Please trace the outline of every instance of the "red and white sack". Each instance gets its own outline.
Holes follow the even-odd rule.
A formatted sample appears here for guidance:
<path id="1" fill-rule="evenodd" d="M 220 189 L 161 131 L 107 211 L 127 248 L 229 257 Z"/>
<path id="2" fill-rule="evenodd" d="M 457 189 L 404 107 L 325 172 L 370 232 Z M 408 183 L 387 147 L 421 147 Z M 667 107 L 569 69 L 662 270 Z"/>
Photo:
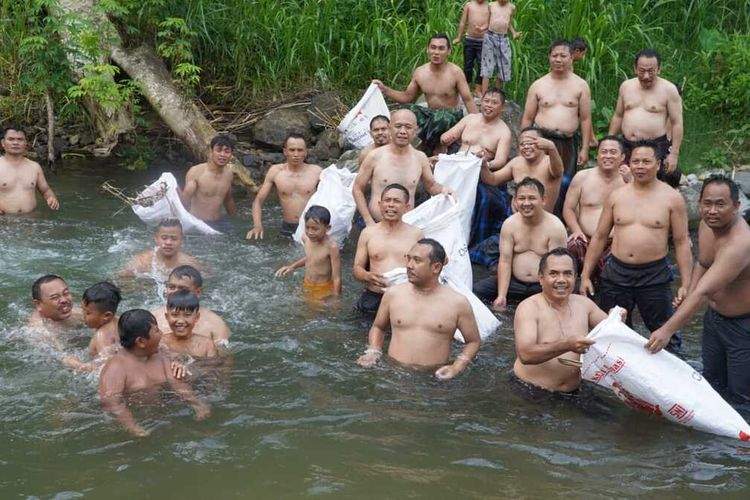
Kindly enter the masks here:
<path id="1" fill-rule="evenodd" d="M 581 372 L 584 379 L 612 390 L 627 406 L 663 417 L 673 422 L 708 433 L 750 441 L 750 426 L 711 386 L 702 376 L 689 365 L 664 349 L 654 355 L 645 348 L 646 339 L 626 326 L 620 318 L 620 308 L 616 307 L 605 321 L 596 326 L 587 337 L 595 342 L 583 356 Z"/>
<path id="2" fill-rule="evenodd" d="M 359 149 L 366 147 L 373 142 L 369 128 L 370 122 L 375 116 L 382 115 L 390 118 L 390 113 L 381 91 L 375 84 L 370 84 L 360 101 L 347 113 L 337 128 L 339 133 L 343 136 L 346 142 Z"/>

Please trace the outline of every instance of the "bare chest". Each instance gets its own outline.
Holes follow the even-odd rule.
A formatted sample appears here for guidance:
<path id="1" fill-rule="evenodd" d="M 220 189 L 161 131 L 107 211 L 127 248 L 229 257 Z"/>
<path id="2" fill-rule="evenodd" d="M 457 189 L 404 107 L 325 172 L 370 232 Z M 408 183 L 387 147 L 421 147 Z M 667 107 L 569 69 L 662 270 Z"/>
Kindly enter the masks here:
<path id="1" fill-rule="evenodd" d="M 19 189 L 32 191 L 36 188 L 37 178 L 36 173 L 32 171 L 12 169 L 6 166 L 0 166 L 0 192 L 9 192 Z"/>
<path id="2" fill-rule="evenodd" d="M 441 307 L 432 299 L 410 296 L 408 300 L 395 300 L 390 309 L 391 325 L 393 329 L 403 328 L 409 330 L 417 329 L 434 333 L 439 336 L 448 335 L 452 336 L 457 327 L 457 317 L 455 313 L 450 312 L 451 307 Z"/>
<path id="3" fill-rule="evenodd" d="M 613 219 L 616 226 L 640 225 L 648 228 L 659 229 L 669 228 L 670 212 L 669 208 L 658 202 L 635 199 L 624 199 L 618 201 L 613 208 Z"/>
<path id="4" fill-rule="evenodd" d="M 513 237 L 514 243 L 514 253 L 518 254 L 530 251 L 535 253 L 540 256 L 548 251 L 550 236 L 543 228 L 529 228 L 525 226 L 517 229 Z"/>
<path id="5" fill-rule="evenodd" d="M 421 167 L 413 162 L 393 161 L 387 157 L 384 162 L 374 168 L 372 180 L 373 184 L 381 189 L 392 183 L 398 183 L 405 187 L 413 194 L 421 177 Z"/>
<path id="6" fill-rule="evenodd" d="M 298 196 L 308 197 L 314 193 L 316 189 L 318 180 L 317 177 L 304 173 L 297 173 L 283 172 L 278 175 L 275 180 L 276 187 L 281 197 Z"/>
<path id="7" fill-rule="evenodd" d="M 540 108 L 550 108 L 560 106 L 571 108 L 577 108 L 579 103 L 580 92 L 573 84 L 565 83 L 556 83 L 550 82 L 540 88 L 537 94 Z"/>

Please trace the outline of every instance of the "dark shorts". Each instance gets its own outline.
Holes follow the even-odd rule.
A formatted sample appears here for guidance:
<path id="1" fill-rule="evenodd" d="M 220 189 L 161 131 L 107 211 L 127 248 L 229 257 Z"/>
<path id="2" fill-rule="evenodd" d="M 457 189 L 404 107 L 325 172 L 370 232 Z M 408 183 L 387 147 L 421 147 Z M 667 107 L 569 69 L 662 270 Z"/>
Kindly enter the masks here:
<path id="1" fill-rule="evenodd" d="M 432 152 L 434 148 L 440 144 L 440 136 L 458 123 L 463 117 L 463 112 L 459 109 L 434 109 L 415 104 L 403 106 L 415 113 L 420 130 L 418 135 L 424 146 L 424 150 L 428 153 Z"/>
<path id="2" fill-rule="evenodd" d="M 615 306 L 620 306 L 627 310 L 626 324 L 632 328 L 632 312 L 637 308 L 648 330 L 652 332 L 662 326 L 671 316 L 673 312 L 672 304 L 673 298 L 671 283 L 674 279 L 669 260 L 666 257 L 653 262 L 637 265 L 624 263 L 611 254 L 606 262 L 603 269 L 596 299 L 600 308 L 607 311 Z M 676 333 L 671 338 L 667 348 L 670 352 L 678 352 L 681 346 L 681 337 Z"/>
<path id="3" fill-rule="evenodd" d="M 229 233 L 233 232 L 236 226 L 232 220 L 228 217 L 224 217 L 214 221 L 205 221 L 210 227 L 222 233 Z"/>
<path id="4" fill-rule="evenodd" d="M 378 310 L 383 297 L 383 295 L 366 289 L 360 296 L 354 307 L 355 311 L 370 318 L 374 318 Z"/>
<path id="5" fill-rule="evenodd" d="M 569 392 L 551 391 L 529 383 L 521 379 L 511 370 L 509 377 L 512 390 L 530 399 L 537 401 L 560 400 L 568 400 L 580 397 L 581 393 L 581 387 Z"/>
<path id="6" fill-rule="evenodd" d="M 703 335 L 702 350 L 703 374 L 707 381 L 719 392 L 726 395 L 732 402 L 746 404 L 750 403 L 750 314 L 743 315 L 738 317 L 728 317 L 721 315 L 709 307 L 706 311 L 703 321 Z"/>
<path id="7" fill-rule="evenodd" d="M 282 221 L 281 227 L 280 229 L 280 233 L 283 237 L 292 238 L 296 231 L 298 227 L 298 223 L 290 223 Z"/>
<path id="8" fill-rule="evenodd" d="M 651 140 L 657 144 L 658 149 L 657 156 L 660 163 L 659 170 L 656 177 L 676 189 L 679 185 L 682 173 L 678 165 L 672 173 L 666 173 L 666 165 L 665 161 L 671 150 L 672 144 L 666 135 Z M 622 140 L 625 147 L 626 159 L 629 163 L 630 154 L 637 141 Z"/>
<path id="9" fill-rule="evenodd" d="M 541 292 L 541 286 L 538 282 L 528 283 L 519 281 L 515 277 L 511 277 L 507 295 L 507 299 L 519 302 L 526 298 Z M 473 287 L 473 293 L 482 300 L 489 303 L 493 302 L 497 298 L 498 292 L 498 284 L 496 276 L 490 276 L 475 283 Z"/>
<path id="10" fill-rule="evenodd" d="M 535 124 L 539 129 L 544 137 L 554 143 L 563 163 L 563 176 L 557 201 L 554 210 L 555 215 L 562 219 L 562 211 L 567 191 L 573 177 L 577 170 L 577 164 L 579 149 L 579 143 L 576 135 L 567 136 L 558 132 L 540 127 Z"/>
<path id="11" fill-rule="evenodd" d="M 476 76 L 474 80 L 476 85 L 481 85 L 482 79 L 479 69 L 474 67 L 481 65 L 481 61 L 483 42 L 483 38 L 473 38 L 466 35 L 463 42 L 464 68 L 464 74 L 468 83 L 470 84 L 475 72 Z"/>

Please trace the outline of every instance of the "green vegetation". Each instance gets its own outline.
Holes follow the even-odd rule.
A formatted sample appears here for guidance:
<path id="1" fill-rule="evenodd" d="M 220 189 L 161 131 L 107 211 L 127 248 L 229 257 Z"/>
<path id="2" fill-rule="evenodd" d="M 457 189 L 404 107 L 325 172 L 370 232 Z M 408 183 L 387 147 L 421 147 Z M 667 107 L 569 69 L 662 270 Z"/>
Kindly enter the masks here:
<path id="1" fill-rule="evenodd" d="M 99 4 L 129 44 L 149 43 L 168 61 L 174 80 L 210 105 L 243 110 L 253 103 L 307 88 L 336 89 L 352 101 L 373 78 L 378 77 L 398 87 L 407 85 L 412 69 L 423 60 L 427 35 L 441 31 L 454 35 L 463 0 L 100 0 Z M 699 161 L 748 161 L 748 128 L 740 126 L 750 110 L 750 2 L 740 0 L 517 0 L 516 28 L 525 35 L 514 44 L 513 81 L 507 90 L 512 98 L 522 104 L 529 84 L 547 71 L 547 46 L 554 38 L 583 36 L 593 48 L 578 70 L 590 83 L 595 104 L 594 123 L 602 133 L 613 110 L 619 83 L 632 75 L 633 57 L 640 48 L 656 47 L 664 56 L 662 76 L 678 84 L 684 90 L 687 139 L 681 157 L 689 170 Z M 0 51 L 0 116 L 30 117 L 34 94 L 17 83 L 24 69 L 18 49 L 32 24 L 39 25 L 41 16 L 30 15 L 23 2 L 3 2 L 0 12 L 0 42 L 6 50 Z M 729 143 L 734 150 L 722 159 L 716 152 Z M 461 60 L 460 46 L 452 56 L 455 63 Z"/>

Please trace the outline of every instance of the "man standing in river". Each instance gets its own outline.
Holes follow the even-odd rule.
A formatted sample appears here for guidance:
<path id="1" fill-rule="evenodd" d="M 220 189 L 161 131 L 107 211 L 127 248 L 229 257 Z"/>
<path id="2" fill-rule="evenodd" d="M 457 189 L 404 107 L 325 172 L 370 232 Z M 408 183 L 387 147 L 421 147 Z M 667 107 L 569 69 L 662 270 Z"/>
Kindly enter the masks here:
<path id="1" fill-rule="evenodd" d="M 39 278 L 33 283 L 31 291 L 34 310 L 28 320 L 29 327 L 48 327 L 53 325 L 57 327 L 73 327 L 79 325 L 82 317 L 80 309 L 74 306 L 70 290 L 66 282 L 60 276 L 49 274 Z"/>
<path id="2" fill-rule="evenodd" d="M 384 115 L 377 115 L 371 119 L 369 127 L 371 137 L 373 142 L 361 150 L 358 156 L 358 164 L 361 166 L 368 154 L 374 150 L 390 143 L 391 139 L 390 122 L 390 118 Z"/>
<path id="3" fill-rule="evenodd" d="M 59 210 L 59 203 L 54 193 L 47 183 L 41 165 L 25 157 L 28 143 L 25 132 L 20 126 L 12 125 L 5 128 L 1 142 L 4 154 L 0 159 L 0 215 L 9 214 L 26 214 L 34 211 L 37 207 L 36 190 L 42 196 L 50 209 Z"/>
<path id="4" fill-rule="evenodd" d="M 459 96 L 463 101 L 466 108 L 471 114 L 477 112 L 467 81 L 461 68 L 447 60 L 451 52 L 451 43 L 447 35 L 441 33 L 430 37 L 426 51 L 431 62 L 418 67 L 414 72 L 412 78 L 405 91 L 398 91 L 385 85 L 379 80 L 372 80 L 386 96 L 401 104 L 408 104 L 410 109 L 415 113 L 420 131 L 419 136 L 422 141 L 422 149 L 428 156 L 443 151 L 435 149 L 440 145 L 440 136 L 459 121 L 463 114 L 459 106 Z M 428 107 L 412 104 L 420 93 L 424 94 Z"/>

